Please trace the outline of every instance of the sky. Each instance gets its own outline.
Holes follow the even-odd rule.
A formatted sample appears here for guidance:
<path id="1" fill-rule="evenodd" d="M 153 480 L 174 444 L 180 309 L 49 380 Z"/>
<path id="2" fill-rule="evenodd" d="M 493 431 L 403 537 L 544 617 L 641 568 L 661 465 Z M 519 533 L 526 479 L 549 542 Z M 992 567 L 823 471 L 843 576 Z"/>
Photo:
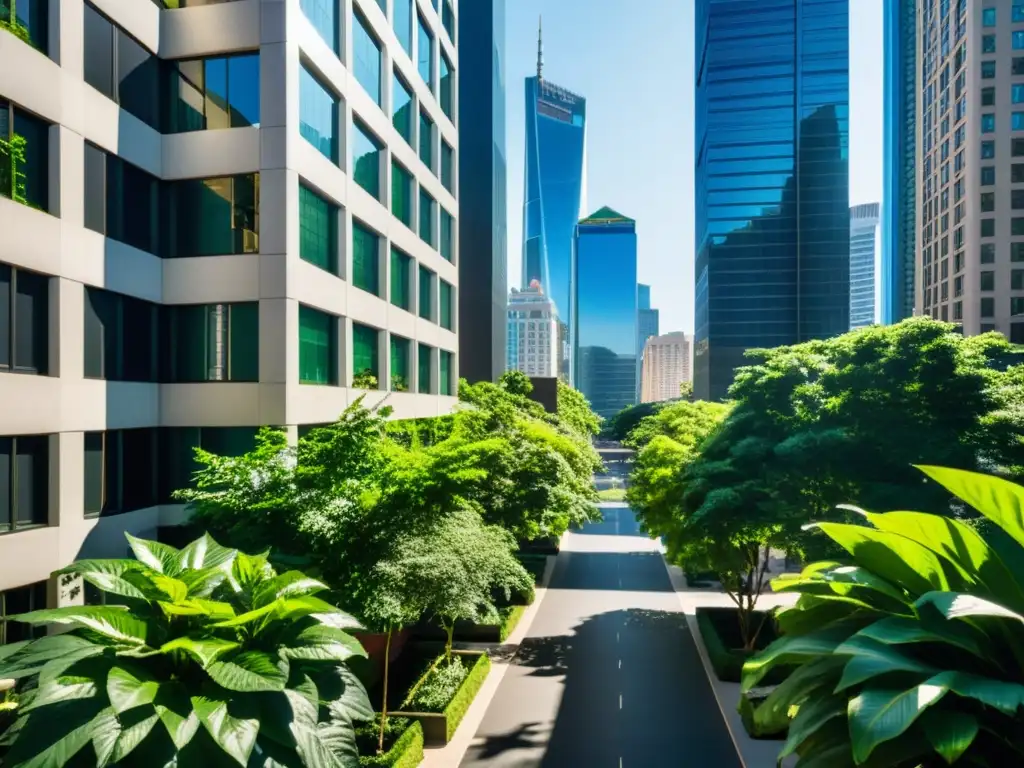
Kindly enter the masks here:
<path id="1" fill-rule="evenodd" d="M 622 0 L 509 0 L 507 4 L 506 49 L 509 274 L 510 286 L 518 287 L 521 271 L 524 146 L 524 79 L 536 72 L 538 17 L 543 17 L 545 78 L 587 98 L 587 203 L 592 212 L 605 205 L 637 220 L 639 282 L 651 284 L 652 306 L 660 310 L 660 332 L 693 331 L 694 182 L 693 178 L 694 0 L 632 0 L 626 13 Z M 882 186 L 882 0 L 851 0 L 850 167 L 850 205 L 880 201 Z"/>

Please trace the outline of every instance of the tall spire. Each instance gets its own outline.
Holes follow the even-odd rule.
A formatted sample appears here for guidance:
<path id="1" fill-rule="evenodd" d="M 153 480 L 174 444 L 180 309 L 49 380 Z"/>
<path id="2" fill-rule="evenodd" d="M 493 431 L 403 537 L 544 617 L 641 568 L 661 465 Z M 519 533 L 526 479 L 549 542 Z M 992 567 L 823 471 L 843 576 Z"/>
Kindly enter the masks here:
<path id="1" fill-rule="evenodd" d="M 538 42 L 537 65 L 537 77 L 538 81 L 542 80 L 543 58 L 542 27 L 542 17 L 539 15 L 538 22 Z"/>

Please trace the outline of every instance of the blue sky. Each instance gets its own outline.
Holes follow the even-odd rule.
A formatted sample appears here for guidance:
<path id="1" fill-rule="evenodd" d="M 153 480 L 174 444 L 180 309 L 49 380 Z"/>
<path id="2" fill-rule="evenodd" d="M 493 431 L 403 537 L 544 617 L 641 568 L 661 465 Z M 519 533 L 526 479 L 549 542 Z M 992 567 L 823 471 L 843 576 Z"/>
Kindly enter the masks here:
<path id="1" fill-rule="evenodd" d="M 661 310 L 661 332 L 693 330 L 693 0 L 546 0 L 508 0 L 506 37 L 509 278 L 517 286 L 520 274 L 524 147 L 524 78 L 536 72 L 537 17 L 543 15 L 546 78 L 588 98 L 588 206 L 592 211 L 607 205 L 637 220 L 640 281 L 652 285 L 652 305 Z M 850 149 L 851 205 L 879 201 L 881 193 L 882 89 L 882 0 L 851 0 L 851 132 Z"/>

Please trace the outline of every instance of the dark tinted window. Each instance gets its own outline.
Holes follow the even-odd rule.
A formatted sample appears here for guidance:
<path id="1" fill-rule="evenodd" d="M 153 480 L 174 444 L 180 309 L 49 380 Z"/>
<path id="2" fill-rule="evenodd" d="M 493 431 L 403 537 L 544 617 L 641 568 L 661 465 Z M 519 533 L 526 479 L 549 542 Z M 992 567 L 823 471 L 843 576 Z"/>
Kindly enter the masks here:
<path id="1" fill-rule="evenodd" d="M 49 484 L 48 461 L 49 436 L 44 435 L 0 437 L 0 532 L 36 525 L 45 525 L 48 521 L 48 488 Z"/>
<path id="2" fill-rule="evenodd" d="M 168 196 L 166 201 L 168 221 L 165 229 L 168 237 L 167 255 L 171 257 L 186 257 L 251 253 L 258 253 L 258 218 L 259 174 L 246 174 L 240 176 L 178 181 L 167 186 Z"/>
<path id="3" fill-rule="evenodd" d="M 157 381 L 157 305 L 142 300 L 87 286 L 85 291 L 84 314 L 84 375 L 89 378 L 104 378 L 110 380 L 152 382 Z"/>
<path id="4" fill-rule="evenodd" d="M 154 128 L 159 128 L 158 111 L 159 81 L 159 61 L 137 42 L 118 29 L 117 43 L 118 101 L 124 109 Z"/>
<path id="5" fill-rule="evenodd" d="M 113 27 L 111 23 L 91 6 L 86 3 L 84 10 L 84 78 L 87 83 L 112 99 L 114 95 L 113 80 L 114 45 Z"/>
<path id="6" fill-rule="evenodd" d="M 84 173 L 84 209 L 85 217 L 84 222 L 86 227 L 102 234 L 106 234 L 106 202 L 105 198 L 106 180 L 106 152 L 86 141 L 85 146 Z"/>
<path id="7" fill-rule="evenodd" d="M 0 368 L 9 368 L 11 364 L 11 305 L 12 271 L 8 265 L 0 264 Z"/>

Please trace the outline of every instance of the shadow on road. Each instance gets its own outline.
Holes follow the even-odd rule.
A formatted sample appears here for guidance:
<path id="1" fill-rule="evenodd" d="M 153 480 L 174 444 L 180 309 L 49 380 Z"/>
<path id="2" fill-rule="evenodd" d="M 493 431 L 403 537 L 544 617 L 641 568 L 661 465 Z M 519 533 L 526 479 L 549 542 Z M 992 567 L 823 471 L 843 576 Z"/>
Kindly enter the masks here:
<path id="1" fill-rule="evenodd" d="M 565 590 L 648 592 L 674 592 L 660 552 L 620 552 L 616 553 L 573 551 L 560 554 L 552 581 L 552 589 Z"/>

